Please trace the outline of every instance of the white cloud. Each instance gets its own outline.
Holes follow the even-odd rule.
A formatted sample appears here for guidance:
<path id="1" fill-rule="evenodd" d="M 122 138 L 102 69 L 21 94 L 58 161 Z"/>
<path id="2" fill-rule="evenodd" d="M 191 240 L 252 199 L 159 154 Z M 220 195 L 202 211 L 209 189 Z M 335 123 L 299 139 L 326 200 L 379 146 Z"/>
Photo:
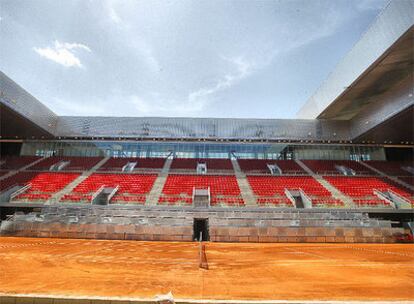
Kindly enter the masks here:
<path id="1" fill-rule="evenodd" d="M 211 95 L 223 90 L 230 88 L 237 83 L 243 79 L 247 77 L 253 72 L 255 65 L 247 61 L 243 57 L 239 56 L 241 57 L 227 58 L 223 57 L 221 58 L 233 64 L 235 68 L 234 72 L 226 74 L 222 78 L 218 80 L 214 86 L 202 88 L 192 92 L 188 95 L 188 99 L 190 103 L 198 103 L 203 108 L 208 102 L 207 98 Z"/>
<path id="2" fill-rule="evenodd" d="M 91 53 L 91 49 L 87 46 L 83 44 L 77 43 L 61 43 L 56 40 L 53 47 L 49 47 L 41 48 L 34 47 L 33 50 L 41 56 L 48 59 L 60 64 L 66 67 L 77 67 L 82 68 L 83 66 L 79 58 L 75 54 L 77 50 L 83 50 Z"/>

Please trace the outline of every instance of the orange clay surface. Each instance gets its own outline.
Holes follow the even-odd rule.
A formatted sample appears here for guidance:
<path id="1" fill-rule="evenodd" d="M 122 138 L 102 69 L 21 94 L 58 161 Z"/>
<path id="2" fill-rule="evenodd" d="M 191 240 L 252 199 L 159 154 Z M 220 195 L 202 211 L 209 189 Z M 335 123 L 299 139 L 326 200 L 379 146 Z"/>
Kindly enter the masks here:
<path id="1" fill-rule="evenodd" d="M 205 243 L 209 270 L 199 269 L 198 243 L 146 242 L 124 241 L 16 238 L 2 237 L 0 241 L 0 294 L 29 294 L 90 297 L 96 296 L 113 297 L 148 298 L 171 291 L 176 299 L 326 300 L 414 300 L 414 244 L 275 244 Z"/>

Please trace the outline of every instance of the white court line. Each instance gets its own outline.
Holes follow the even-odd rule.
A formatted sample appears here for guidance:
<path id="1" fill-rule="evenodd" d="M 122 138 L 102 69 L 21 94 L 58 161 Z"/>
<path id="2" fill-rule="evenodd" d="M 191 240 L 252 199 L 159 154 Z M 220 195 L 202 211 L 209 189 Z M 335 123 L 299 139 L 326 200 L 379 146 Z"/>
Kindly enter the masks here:
<path id="1" fill-rule="evenodd" d="M 345 304 L 349 303 L 354 304 L 414 304 L 414 300 L 404 301 L 392 301 L 370 300 L 365 301 L 357 300 L 336 301 L 334 300 L 265 300 L 241 300 L 203 299 L 178 299 L 174 299 L 176 304 L 196 304 L 200 303 L 223 304 L 231 303 L 232 304 Z M 113 301 L 114 304 L 118 301 L 131 301 L 145 303 L 156 303 L 154 298 L 126 297 L 109 297 L 93 296 L 89 297 L 81 296 L 41 294 L 14 294 L 0 293 L 0 299 L 3 297 L 30 298 L 46 298 L 70 300 L 102 300 Z"/>

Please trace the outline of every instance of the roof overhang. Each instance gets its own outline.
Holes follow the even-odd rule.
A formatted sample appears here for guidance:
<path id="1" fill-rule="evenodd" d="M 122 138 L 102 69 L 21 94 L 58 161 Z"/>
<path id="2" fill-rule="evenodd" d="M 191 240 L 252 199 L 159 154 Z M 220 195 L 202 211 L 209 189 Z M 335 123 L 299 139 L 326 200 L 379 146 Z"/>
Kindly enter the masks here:
<path id="1" fill-rule="evenodd" d="M 412 75 L 414 57 L 413 52 L 414 22 L 412 17 L 414 13 L 414 1 L 391 1 L 352 49 L 336 67 L 329 77 L 306 103 L 298 113 L 298 118 L 309 119 L 319 118 L 341 120 L 350 120 L 371 103 L 375 102 L 378 96 L 390 90 L 400 81 Z"/>

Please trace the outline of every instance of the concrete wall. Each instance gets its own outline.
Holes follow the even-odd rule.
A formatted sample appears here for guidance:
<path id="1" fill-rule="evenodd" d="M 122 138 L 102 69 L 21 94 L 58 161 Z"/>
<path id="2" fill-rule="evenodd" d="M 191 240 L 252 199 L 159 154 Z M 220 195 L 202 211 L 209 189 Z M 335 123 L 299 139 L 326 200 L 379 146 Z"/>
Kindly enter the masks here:
<path id="1" fill-rule="evenodd" d="M 214 242 L 277 242 L 368 243 L 390 243 L 397 242 L 399 237 L 409 232 L 402 228 L 392 228 L 390 221 L 370 218 L 367 213 L 352 211 L 299 211 L 270 209 L 266 210 L 225 210 L 227 208 L 211 210 L 147 208 L 139 210 L 121 209 L 108 209 L 91 207 L 87 208 L 48 208 L 40 214 L 15 215 L 12 220 L 2 222 L 0 232 L 4 236 L 46 237 L 67 238 L 135 240 L 146 241 L 193 241 L 193 218 L 207 218 L 209 222 L 209 228 L 210 240 Z"/>

